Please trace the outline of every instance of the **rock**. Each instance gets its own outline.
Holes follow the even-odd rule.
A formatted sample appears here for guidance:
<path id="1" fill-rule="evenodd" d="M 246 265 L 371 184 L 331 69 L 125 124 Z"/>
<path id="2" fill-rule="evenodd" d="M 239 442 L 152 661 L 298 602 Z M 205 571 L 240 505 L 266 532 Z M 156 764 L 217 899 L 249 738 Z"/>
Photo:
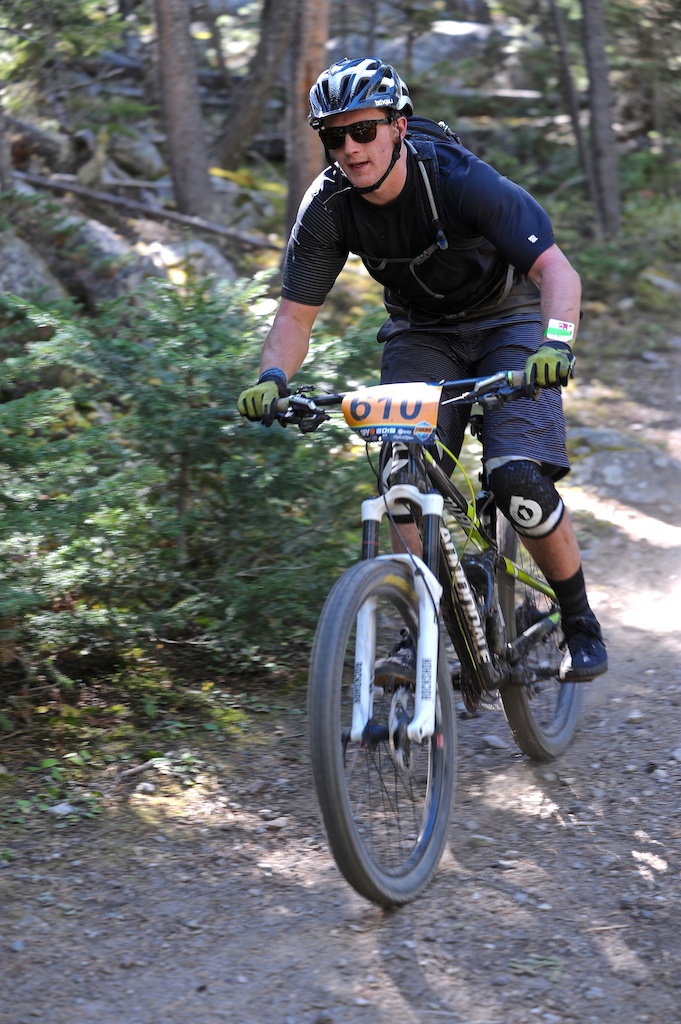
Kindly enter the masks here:
<path id="1" fill-rule="evenodd" d="M 621 486 L 624 482 L 627 476 L 623 467 L 614 461 L 611 465 L 606 467 L 603 472 L 603 477 L 605 481 L 609 486 L 614 487 Z"/>
<path id="2" fill-rule="evenodd" d="M 78 809 L 67 801 L 64 801 L 49 808 L 50 813 L 58 817 L 62 817 L 71 814 L 78 813 Z"/>
<path id="3" fill-rule="evenodd" d="M 660 369 L 665 368 L 667 365 L 666 361 L 655 352 L 647 350 L 641 353 L 640 359 Z"/>
<path id="4" fill-rule="evenodd" d="M 151 139 L 138 133 L 115 134 L 108 140 L 107 150 L 108 155 L 125 171 L 134 177 L 154 181 L 162 176 L 167 170 L 165 162 L 158 148 Z"/>
<path id="5" fill-rule="evenodd" d="M 189 238 L 184 243 L 163 244 L 156 241 L 149 244 L 138 243 L 135 248 L 144 258 L 148 258 L 158 270 L 175 280 L 178 276 L 178 271 L 184 278 L 189 271 L 201 277 L 211 275 L 220 280 L 235 281 L 237 276 L 234 266 L 225 259 L 219 249 L 210 243 L 194 238 Z"/>
<path id="6" fill-rule="evenodd" d="M 494 749 L 507 749 L 508 743 L 501 738 L 492 734 L 490 734 L 482 737 L 482 741 L 487 748 Z"/>
<path id="7" fill-rule="evenodd" d="M 0 292 L 10 292 L 22 298 L 33 300 L 39 298 L 50 301 L 66 298 L 68 293 L 56 277 L 50 270 L 46 261 L 27 243 L 16 235 L 12 229 L 0 232 Z"/>
<path id="8" fill-rule="evenodd" d="M 140 782 L 136 787 L 136 792 L 142 794 L 148 795 L 152 794 L 156 791 L 156 787 L 153 783 L 147 782 Z"/>
<path id="9" fill-rule="evenodd" d="M 681 295 L 681 285 L 675 280 L 655 268 L 650 268 L 642 272 L 641 278 L 666 294 L 676 296 Z"/>
<path id="10" fill-rule="evenodd" d="M 17 169 L 43 174 L 46 169 L 64 173 L 74 172 L 78 164 L 80 147 L 79 132 L 72 136 L 64 132 L 41 127 L 29 121 L 5 113 L 5 119 L 12 150 L 12 162 Z"/>
<path id="11" fill-rule="evenodd" d="M 279 831 L 287 827 L 289 819 L 285 815 L 266 822 L 266 827 L 267 831 Z"/>
<path id="12" fill-rule="evenodd" d="M 491 26 L 477 22 L 467 22 L 447 20 L 434 21 L 430 30 L 418 36 L 418 43 L 413 46 L 413 73 L 418 74 L 431 71 L 433 65 L 442 62 L 455 63 L 465 57 L 471 59 L 475 53 L 481 54 L 487 44 L 491 31 Z M 394 63 L 397 67 L 404 66 L 409 45 L 407 34 L 383 41 L 381 55 L 384 60 Z M 461 91 L 461 86 L 457 88 L 458 82 L 455 77 L 451 87 L 453 91 Z M 356 44 L 359 53 L 366 44 L 363 39 Z"/>
<path id="13" fill-rule="evenodd" d="M 95 308 L 102 300 L 116 298 L 139 287 L 146 278 L 167 276 L 150 258 L 132 250 L 124 239 L 109 227 L 92 219 L 83 220 L 71 218 L 67 221 L 76 229 L 71 241 L 72 248 L 82 247 L 87 253 L 87 258 L 72 271 L 73 280 L 66 283 L 74 293 L 80 292 L 89 306 Z"/>
<path id="14" fill-rule="evenodd" d="M 468 843 L 475 848 L 481 848 L 493 846 L 496 841 L 494 838 L 480 834 L 472 834 Z"/>

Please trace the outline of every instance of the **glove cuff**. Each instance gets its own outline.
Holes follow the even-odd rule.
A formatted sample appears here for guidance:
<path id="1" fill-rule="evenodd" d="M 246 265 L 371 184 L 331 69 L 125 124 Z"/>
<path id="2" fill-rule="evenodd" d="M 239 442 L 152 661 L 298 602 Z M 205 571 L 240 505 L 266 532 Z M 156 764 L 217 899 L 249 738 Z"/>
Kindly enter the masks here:
<path id="1" fill-rule="evenodd" d="M 572 353 L 572 348 L 570 344 L 564 341 L 551 339 L 545 337 L 541 343 L 540 347 L 550 346 L 552 348 L 567 352 Z"/>
<path id="2" fill-rule="evenodd" d="M 258 380 L 258 384 L 271 381 L 277 384 L 280 397 L 285 397 L 289 395 L 288 382 L 286 375 L 283 370 L 277 367 L 272 367 L 262 372 Z"/>

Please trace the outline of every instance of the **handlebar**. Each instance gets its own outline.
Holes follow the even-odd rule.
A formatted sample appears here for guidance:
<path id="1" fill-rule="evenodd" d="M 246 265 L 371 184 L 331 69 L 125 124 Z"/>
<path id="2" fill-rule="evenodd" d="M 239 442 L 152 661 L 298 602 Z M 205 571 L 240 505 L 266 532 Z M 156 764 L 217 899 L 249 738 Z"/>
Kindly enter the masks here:
<path id="1" fill-rule="evenodd" d="M 436 382 L 432 386 L 441 390 L 440 404 L 459 404 L 468 405 L 479 404 L 484 407 L 496 408 L 511 400 L 537 397 L 534 385 L 525 383 L 524 370 L 507 370 L 485 377 Z M 361 400 L 363 392 L 359 391 L 327 394 L 314 394 L 310 386 L 302 386 L 289 396 L 278 400 L 275 406 L 276 418 L 283 427 L 290 423 L 297 426 L 304 434 L 315 430 L 324 422 L 330 419 L 326 409 L 343 405 L 344 399 L 356 397 Z M 460 393 L 451 395 L 455 390 Z"/>

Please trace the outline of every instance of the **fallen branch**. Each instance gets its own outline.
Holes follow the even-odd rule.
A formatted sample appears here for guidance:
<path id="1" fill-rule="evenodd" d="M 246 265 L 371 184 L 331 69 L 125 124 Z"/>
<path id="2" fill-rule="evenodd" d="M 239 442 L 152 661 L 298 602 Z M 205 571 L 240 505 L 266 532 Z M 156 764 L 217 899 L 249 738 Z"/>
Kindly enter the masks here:
<path id="1" fill-rule="evenodd" d="M 90 189 L 73 182 L 47 178 L 30 173 L 14 170 L 14 176 L 30 184 L 60 192 L 69 192 L 88 199 L 140 213 L 152 219 L 166 220 L 225 237 L 256 248 L 280 250 L 281 246 L 263 237 L 242 233 L 198 217 L 190 216 L 163 209 L 156 209 L 134 200 Z"/>
<path id="2" fill-rule="evenodd" d="M 135 188 L 160 191 L 163 190 L 168 190 L 170 186 L 167 181 L 148 181 L 141 179 L 124 179 L 113 179 L 107 182 L 108 188 Z M 66 182 L 65 176 L 55 176 L 54 180 L 62 180 Z"/>
<path id="3" fill-rule="evenodd" d="M 90 88 L 106 80 L 125 74 L 127 69 L 119 68 L 115 68 L 101 74 L 94 78 L 78 82 L 65 86 L 63 86 L 55 90 L 54 95 L 60 97 L 66 95 L 70 92 L 85 88 Z"/>
<path id="4" fill-rule="evenodd" d="M 11 739 L 21 736 L 27 733 L 29 731 L 26 729 L 20 729 L 8 734 L 0 734 L 0 742 L 4 742 Z"/>
<path id="5" fill-rule="evenodd" d="M 118 779 L 127 778 L 142 773 L 156 766 L 156 758 L 147 761 L 142 764 L 125 770 L 119 773 Z"/>
<path id="6" fill-rule="evenodd" d="M 613 924 L 611 925 L 596 926 L 585 929 L 585 933 L 589 933 L 602 932 L 614 930 L 622 930 L 627 929 L 631 926 L 628 924 Z"/>

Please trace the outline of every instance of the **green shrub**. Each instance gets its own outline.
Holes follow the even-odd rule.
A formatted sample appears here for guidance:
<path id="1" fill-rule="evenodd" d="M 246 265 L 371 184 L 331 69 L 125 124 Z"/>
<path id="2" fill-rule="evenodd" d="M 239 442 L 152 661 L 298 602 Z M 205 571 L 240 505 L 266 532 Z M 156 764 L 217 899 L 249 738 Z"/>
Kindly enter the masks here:
<path id="1" fill-rule="evenodd" d="M 105 648 L 114 651 L 140 637 L 198 644 L 238 663 L 260 659 L 310 633 L 329 582 L 357 554 L 359 497 L 373 484 L 364 460 L 348 448 L 347 429 L 330 426 L 312 436 L 246 423 L 235 410 L 236 396 L 255 376 L 268 318 L 257 310 L 264 293 L 263 280 L 231 286 L 195 281 L 182 293 L 168 282 L 150 280 L 145 291 L 110 303 L 95 321 L 71 321 L 16 301 L 13 312 L 48 336 L 27 343 L 25 354 L 8 361 L 10 397 L 0 408 L 3 517 L 0 526 L 0 599 L 5 657 L 19 657 L 26 666 L 55 665 L 67 652 L 72 673 L 75 652 L 88 654 Z M 343 339 L 320 339 L 304 379 L 334 387 L 360 374 L 372 381 L 379 349 L 368 340 L 375 316 Z M 68 380 L 68 386 L 47 388 L 35 383 L 47 379 Z"/>

